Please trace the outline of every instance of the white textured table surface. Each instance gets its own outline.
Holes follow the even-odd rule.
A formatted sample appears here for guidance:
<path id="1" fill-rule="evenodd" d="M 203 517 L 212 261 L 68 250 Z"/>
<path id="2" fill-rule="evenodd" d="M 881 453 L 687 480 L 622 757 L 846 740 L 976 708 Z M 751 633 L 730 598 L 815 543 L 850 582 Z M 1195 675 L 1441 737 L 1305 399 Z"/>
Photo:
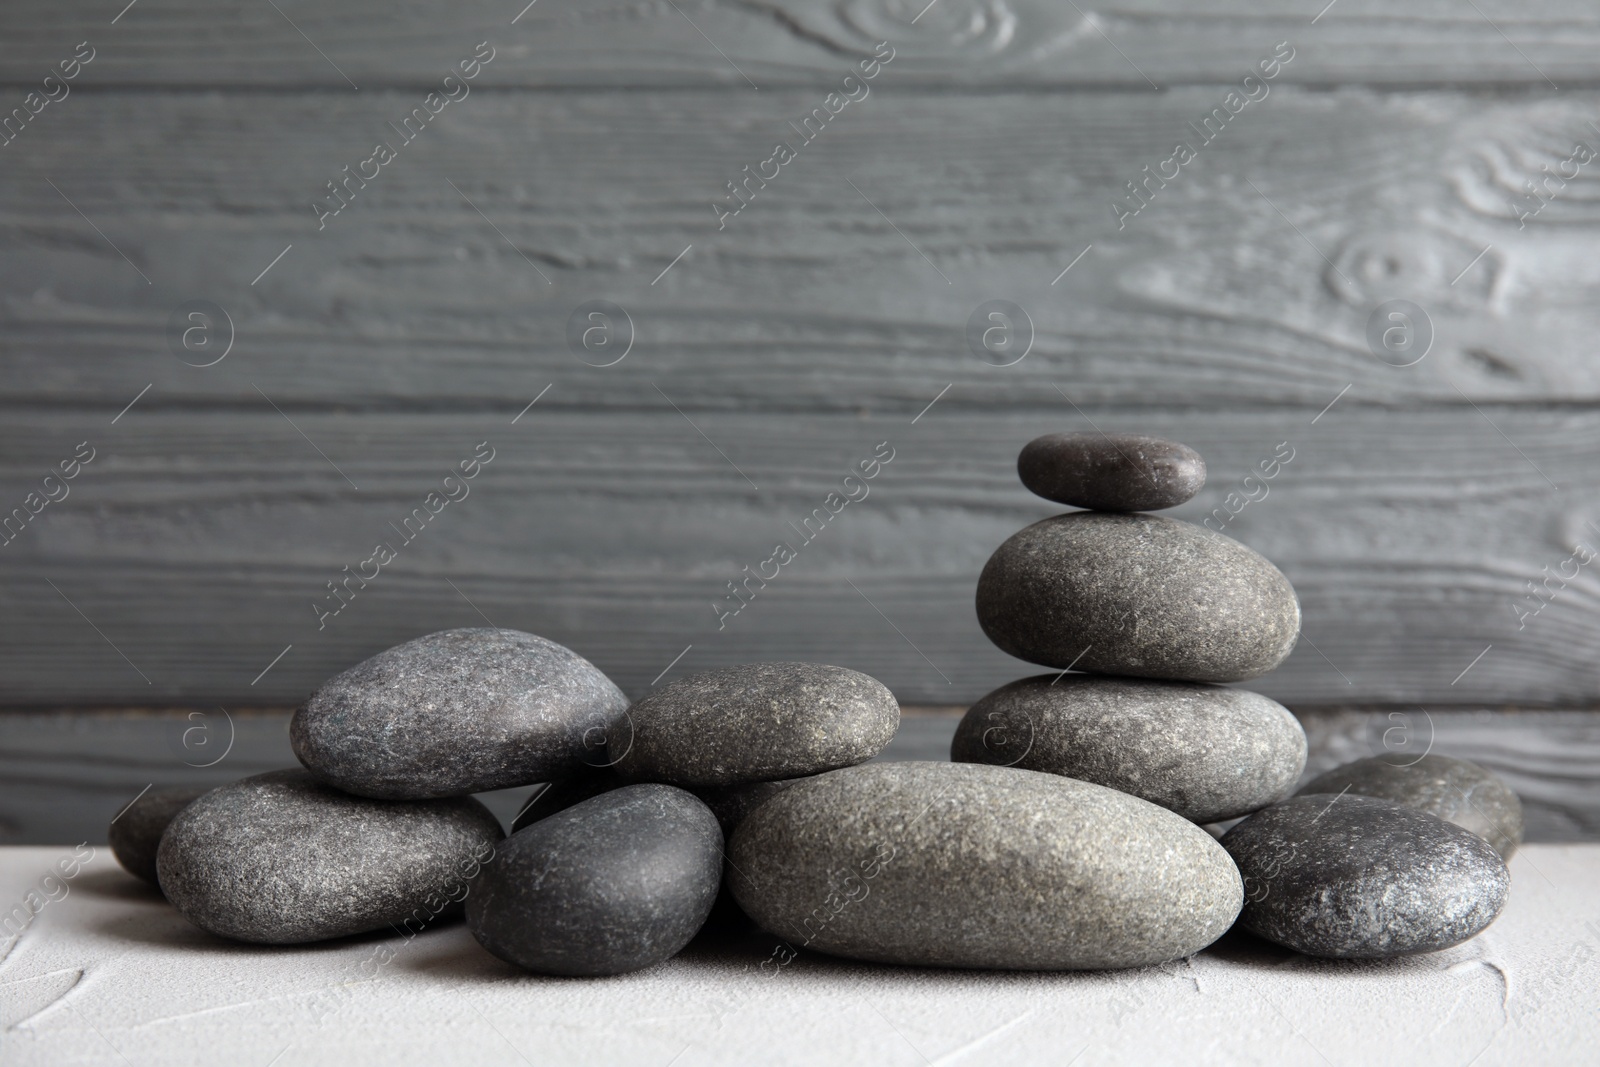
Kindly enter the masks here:
<path id="1" fill-rule="evenodd" d="M 524 974 L 484 953 L 459 923 L 406 940 L 394 935 L 289 949 L 231 944 L 194 929 L 156 895 L 119 870 L 104 847 L 66 886 L 41 881 L 70 848 L 0 848 L 0 898 L 6 910 L 52 896 L 18 935 L 0 934 L 0 1064 L 270 1064 L 609 1064 L 687 1067 L 708 1064 L 1232 1064 L 1295 1065 L 1600 1063 L 1600 846 L 1529 846 L 1512 861 L 1513 891 L 1507 910 L 1485 935 L 1445 953 L 1390 962 L 1338 963 L 1304 958 L 1237 935 L 1189 960 L 1136 972 L 1011 974 L 871 967 L 804 953 L 776 967 L 770 937 L 703 939 L 678 958 L 644 973 L 603 980 L 550 979 Z"/>

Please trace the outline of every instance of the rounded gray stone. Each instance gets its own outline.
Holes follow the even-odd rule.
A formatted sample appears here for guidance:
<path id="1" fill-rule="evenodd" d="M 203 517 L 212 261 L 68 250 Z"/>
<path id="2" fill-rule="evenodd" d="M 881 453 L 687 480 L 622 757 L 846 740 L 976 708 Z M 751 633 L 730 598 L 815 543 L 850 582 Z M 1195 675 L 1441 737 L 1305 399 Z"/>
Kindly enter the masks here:
<path id="1" fill-rule="evenodd" d="M 319 941 L 396 925 L 419 929 L 440 916 L 453 916 L 503 835 L 497 819 L 474 798 L 386 803 L 346 794 L 318 782 L 300 768 L 260 774 L 212 790 L 177 813 L 164 834 L 158 852 L 159 884 L 170 901 L 195 925 L 221 936 L 252 942 L 286 944 Z"/>
<path id="2" fill-rule="evenodd" d="M 1300 611 L 1295 592 L 1285 576 L 1265 558 L 1233 539 L 1185 522 L 1153 515 L 1076 512 L 1043 520 L 1017 532 L 994 552 L 980 575 L 976 597 L 977 617 L 986 635 L 1005 653 L 1046 666 L 1139 677 L 1208 682 L 1243 681 L 1269 672 L 1287 657 L 1299 635 Z"/>
<path id="3" fill-rule="evenodd" d="M 1232 818 L 1258 810 L 1287 796 L 1304 769 L 1308 743 L 1298 720 L 1282 705 L 1250 691 L 1203 684 L 1087 676 L 1043 675 L 1010 683 L 988 694 L 970 708 L 958 726 L 951 745 L 952 761 L 993 764 L 1047 772 L 1098 784 L 1145 799 L 1198 823 Z"/>
<path id="4" fill-rule="evenodd" d="M 893 694 L 873 677 L 846 668 L 808 663 L 751 663 L 709 670 L 674 680 L 637 702 L 628 712 L 631 731 L 619 729 L 611 742 L 615 770 L 629 780 L 667 782 L 688 787 L 707 787 L 799 777 L 865 762 L 880 752 L 893 738 L 899 725 L 899 706 Z"/>
<path id="5" fill-rule="evenodd" d="M 1193 498 L 1205 484 L 1206 466 L 1198 452 L 1180 443 L 1148 435 L 1124 433 L 1067 432 L 1043 435 L 1029 442 L 1018 456 L 1018 473 L 1025 488 L 1046 499 L 1075 507 L 1114 512 L 1147 511 L 1177 506 Z"/>
<path id="6" fill-rule="evenodd" d="M 735 831 L 729 848 L 728 881 L 741 908 L 767 930 L 797 946 L 851 958 L 894 964 L 1044 970 L 1143 966 L 1192 954 L 1215 940 L 1233 923 L 1243 898 L 1239 875 L 1225 852 L 1203 829 L 1162 808 L 1105 787 L 1038 772 L 975 764 L 888 761 L 836 771 L 795 784 L 757 807 Z"/>
<path id="7" fill-rule="evenodd" d="M 1456 945 L 1478 934 L 1498 916 L 1509 892 L 1510 876 L 1498 853 L 1479 836 L 1427 813 L 1382 799 L 1349 794 L 1303 794 L 1250 816 L 1221 838 L 1243 876 L 1247 898 L 1239 922 L 1249 931 L 1307 955 L 1340 958 L 1380 958 L 1432 951 Z"/>
<path id="8" fill-rule="evenodd" d="M 606 763 L 605 744 L 609 732 L 622 720 L 629 702 L 599 669 L 569 649 L 540 637 L 514 630 L 471 628 L 436 632 L 383 651 L 325 682 L 293 716 L 290 733 L 295 755 L 318 779 L 351 793 L 384 799 L 423 799 L 466 794 L 565 778 Z"/>
<path id="9" fill-rule="evenodd" d="M 494 956 L 529 970 L 554 975 L 610 975 L 641 969 L 668 959 L 684 947 L 706 922 L 720 884 L 723 838 L 714 815 L 689 792 L 664 784 L 637 784 L 598 795 L 533 824 L 509 838 L 467 902 L 467 922 L 477 940 Z"/>
<path id="10" fill-rule="evenodd" d="M 191 802 L 207 792 L 205 788 L 152 787 L 141 794 L 114 818 L 108 829 L 108 842 L 115 858 L 125 870 L 152 885 L 159 887 L 156 860 L 161 836 L 174 816 Z"/>
<path id="11" fill-rule="evenodd" d="M 560 781 L 541 785 L 516 815 L 512 825 L 513 834 L 541 820 L 600 794 L 626 786 L 628 782 L 606 768 Z"/>
<path id="12" fill-rule="evenodd" d="M 1300 794 L 1345 792 L 1390 800 L 1434 815 L 1483 837 L 1508 862 L 1522 841 L 1524 825 L 1521 801 L 1505 782 L 1491 772 L 1470 761 L 1427 753 L 1418 759 L 1373 757 L 1349 763 L 1324 773 L 1299 790 Z"/>

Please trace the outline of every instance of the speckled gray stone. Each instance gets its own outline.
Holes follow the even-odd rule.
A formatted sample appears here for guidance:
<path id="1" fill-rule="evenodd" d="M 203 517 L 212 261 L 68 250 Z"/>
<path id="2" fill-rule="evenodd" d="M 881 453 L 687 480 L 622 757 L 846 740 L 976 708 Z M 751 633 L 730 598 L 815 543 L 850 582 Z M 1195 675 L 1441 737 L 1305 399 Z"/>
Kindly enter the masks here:
<path id="1" fill-rule="evenodd" d="M 629 784 L 608 767 L 567 779 L 542 785 L 533 793 L 514 819 L 512 827 L 513 834 L 539 821 L 593 797 Z"/>
<path id="2" fill-rule="evenodd" d="M 1050 774 L 986 765 L 925 762 L 883 762 L 836 771 L 795 784 L 762 804 L 741 824 L 730 842 L 727 878 L 741 907 L 764 928 L 798 947 L 875 962 L 958 967 L 1051 970 L 1142 966 L 1188 955 L 1210 944 L 1232 924 L 1243 899 L 1239 876 L 1225 852 L 1203 829 L 1164 809 L 1111 789 Z"/>
<path id="3" fill-rule="evenodd" d="M 986 635 L 1007 654 L 1046 666 L 1139 677 L 1211 682 L 1241 681 L 1269 672 L 1287 657 L 1299 635 L 1300 609 L 1293 588 L 1281 572 L 1262 556 L 1228 537 L 1185 522 L 1153 515 L 1076 512 L 1044 520 L 1021 530 L 997 549 L 981 572 L 976 599 L 978 619 Z"/>
<path id="4" fill-rule="evenodd" d="M 900 720 L 897 699 L 883 684 L 863 673 L 839 667 L 807 663 L 753 663 L 705 671 L 672 681 L 639 701 L 628 711 L 631 732 L 618 729 L 611 750 L 616 772 L 634 781 L 662 781 L 688 787 L 706 787 L 798 777 L 865 762 L 882 750 L 894 736 Z"/>
<path id="5" fill-rule="evenodd" d="M 773 781 L 757 782 L 725 787 L 709 787 L 692 790 L 710 809 L 717 818 L 725 836 L 729 836 L 745 818 L 765 801 L 804 779 L 797 778 Z"/>
<path id="6" fill-rule="evenodd" d="M 159 884 L 170 901 L 195 925 L 225 937 L 261 943 L 286 944 L 318 941 L 397 925 L 414 932 L 440 916 L 453 916 L 503 835 L 498 820 L 473 798 L 384 803 L 349 795 L 317 782 L 305 770 L 293 769 L 258 775 L 212 790 L 180 811 L 168 826 L 158 850 Z"/>
<path id="7" fill-rule="evenodd" d="M 1521 801 L 1505 782 L 1486 769 L 1470 761 L 1426 753 L 1423 757 L 1380 756 L 1359 760 L 1328 771 L 1298 791 L 1302 794 L 1321 793 L 1337 794 L 1348 789 L 1350 793 L 1386 799 L 1427 812 L 1485 838 L 1508 862 L 1523 839 L 1523 817 Z"/>
<path id="8" fill-rule="evenodd" d="M 1299 722 L 1286 708 L 1254 692 L 1203 684 L 1087 676 L 1042 675 L 1004 685 L 973 704 L 958 726 L 951 745 L 951 760 L 1043 771 L 1102 785 L 1148 800 L 1199 823 L 1227 819 L 1253 812 L 1286 796 L 1303 771 L 1308 743 Z"/>
<path id="9" fill-rule="evenodd" d="M 1152 436 L 1126 433 L 1068 432 L 1044 435 L 1029 442 L 1018 456 L 1018 473 L 1025 488 L 1046 499 L 1075 507 L 1117 512 L 1154 510 L 1176 506 L 1194 497 L 1205 484 L 1206 468 L 1201 456 L 1186 445 Z"/>
<path id="10" fill-rule="evenodd" d="M 480 628 L 437 632 L 381 652 L 329 680 L 295 713 L 290 727 L 295 756 L 320 780 L 351 793 L 385 799 L 420 799 L 459 795 L 564 778 L 604 763 L 607 735 L 623 717 L 628 701 L 612 682 L 591 663 L 561 645 L 521 631 Z"/>
<path id="11" fill-rule="evenodd" d="M 152 787 L 141 794 L 113 819 L 108 829 L 108 843 L 119 864 L 130 873 L 152 885 L 158 885 L 156 858 L 161 836 L 174 816 L 188 804 L 206 792 L 205 788 Z"/>
<path id="12" fill-rule="evenodd" d="M 638 784 L 604 793 L 542 820 L 508 838 L 467 904 L 467 923 L 480 944 L 501 959 L 536 972 L 559 975 L 607 975 L 642 969 L 672 957 L 691 940 L 707 919 L 720 883 L 723 837 L 710 810 L 687 791 L 663 784 Z"/>
<path id="13" fill-rule="evenodd" d="M 1499 915 L 1509 891 L 1510 876 L 1498 853 L 1479 836 L 1427 813 L 1386 800 L 1347 793 L 1301 795 L 1252 815 L 1221 838 L 1243 876 L 1247 899 L 1239 921 L 1249 931 L 1307 955 L 1342 958 L 1381 958 L 1444 949 L 1477 935 Z"/>

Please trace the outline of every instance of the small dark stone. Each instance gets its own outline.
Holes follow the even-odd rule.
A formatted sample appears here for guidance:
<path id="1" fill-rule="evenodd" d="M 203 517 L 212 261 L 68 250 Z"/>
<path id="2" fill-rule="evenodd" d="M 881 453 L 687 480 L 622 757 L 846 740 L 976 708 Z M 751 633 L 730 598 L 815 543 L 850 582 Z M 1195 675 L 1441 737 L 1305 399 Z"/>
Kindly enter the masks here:
<path id="1" fill-rule="evenodd" d="M 388 803 L 353 796 L 319 783 L 302 769 L 265 773 L 214 789 L 181 810 L 170 822 L 158 850 L 159 883 L 169 900 L 195 925 L 222 936 L 251 942 L 287 944 L 324 940 L 400 924 L 414 932 L 435 919 L 459 914 L 460 903 L 503 835 L 498 820 L 473 798 Z"/>
<path id="2" fill-rule="evenodd" d="M 623 718 L 628 700 L 602 672 L 571 650 L 540 637 L 514 630 L 479 628 L 437 632 L 386 650 L 330 679 L 295 713 L 290 727 L 295 756 L 320 780 L 350 793 L 384 799 L 422 799 L 460 795 L 571 777 L 607 763 L 604 752 L 606 734 Z"/>
<path id="3" fill-rule="evenodd" d="M 1269 672 L 1287 657 L 1299 635 L 1300 611 L 1295 592 L 1285 576 L 1265 558 L 1231 538 L 1185 522 L 1153 515 L 1075 512 L 1037 522 L 1016 533 L 996 550 L 981 572 L 976 595 L 977 617 L 986 635 L 1005 653 L 1049 667 L 1128 676 L 1206 682 L 1242 681 Z"/>
<path id="4" fill-rule="evenodd" d="M 740 824 L 729 845 L 727 878 L 741 907 L 765 929 L 799 947 L 874 962 L 933 966 L 1049 970 L 1144 966 L 1192 954 L 1218 938 L 1234 921 L 1243 898 L 1238 873 L 1219 844 L 1198 826 L 1156 805 L 1107 788 L 1050 774 L 987 765 L 926 762 L 882 762 L 835 771 L 796 783 L 763 803 Z"/>
<path id="5" fill-rule="evenodd" d="M 513 834 L 539 821 L 593 797 L 627 785 L 626 781 L 607 768 L 560 781 L 539 786 L 516 816 L 512 826 Z"/>
<path id="6" fill-rule="evenodd" d="M 1439 950 L 1463 942 L 1485 929 L 1502 911 L 1511 878 L 1498 853 L 1479 836 L 1427 813 L 1382 799 L 1349 794 L 1302 794 L 1251 816 L 1228 831 L 1221 840 L 1242 873 L 1247 898 L 1239 921 L 1245 929 L 1306 955 L 1341 958 L 1381 958 Z"/>
<path id="7" fill-rule="evenodd" d="M 596 796 L 538 822 L 510 837 L 467 901 L 467 923 L 478 941 L 495 956 L 532 971 L 558 975 L 611 975 L 641 969 L 666 960 L 683 948 L 704 925 L 717 894 L 721 874 L 723 837 L 710 810 L 687 791 L 663 784 L 631 785 Z"/>
<path id="8" fill-rule="evenodd" d="M 1485 838 L 1508 862 L 1523 839 L 1523 817 L 1520 799 L 1498 776 L 1470 761 L 1426 753 L 1421 758 L 1373 757 L 1349 763 L 1324 773 L 1300 790 L 1300 794 L 1348 792 L 1386 799 L 1427 812 Z"/>
<path id="9" fill-rule="evenodd" d="M 758 807 L 767 800 L 804 779 L 796 778 L 773 781 L 757 782 L 725 787 L 698 788 L 693 791 L 710 809 L 717 818 L 725 837 L 731 836 L 739 824 Z"/>
<path id="10" fill-rule="evenodd" d="M 899 723 L 899 704 L 887 688 L 869 675 L 839 667 L 806 663 L 754 663 L 709 670 L 675 680 L 640 700 L 627 712 L 632 731 L 620 728 L 610 744 L 616 772 L 633 781 L 663 781 L 687 787 L 708 787 L 800 777 L 861 763 L 875 756 L 893 739 Z"/>
<path id="11" fill-rule="evenodd" d="M 1018 456 L 1018 472 L 1024 486 L 1043 498 L 1074 507 L 1119 512 L 1156 510 L 1176 506 L 1194 497 L 1205 484 L 1206 468 L 1202 457 L 1188 446 L 1153 436 L 1126 433 L 1068 432 L 1044 435 L 1029 442 Z"/>
<path id="12" fill-rule="evenodd" d="M 1303 728 L 1286 708 L 1263 696 L 1246 690 L 1202 684 L 1086 676 L 1042 675 L 1004 685 L 973 705 L 958 725 L 951 747 L 952 761 L 1016 766 L 1091 782 L 1137 796 L 1201 823 L 1233 818 L 1260 809 L 1286 796 L 1304 768 L 1307 747 Z"/>
<path id="13" fill-rule="evenodd" d="M 175 815 L 192 801 L 207 792 L 205 788 L 152 787 L 137 798 L 113 820 L 109 827 L 108 840 L 111 850 L 121 866 L 130 873 L 152 885 L 158 885 L 156 858 L 162 834 Z"/>

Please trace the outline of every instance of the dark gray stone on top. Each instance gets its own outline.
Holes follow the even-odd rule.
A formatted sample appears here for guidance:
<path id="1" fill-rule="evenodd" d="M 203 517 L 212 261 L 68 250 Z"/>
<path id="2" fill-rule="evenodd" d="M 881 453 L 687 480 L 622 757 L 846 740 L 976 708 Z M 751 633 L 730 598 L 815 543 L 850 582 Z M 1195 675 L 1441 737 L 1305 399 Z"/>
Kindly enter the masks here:
<path id="1" fill-rule="evenodd" d="M 611 751 L 616 772 L 634 781 L 661 781 L 696 788 L 800 777 L 860 763 L 878 754 L 892 739 L 899 724 L 899 706 L 893 694 L 872 676 L 844 668 L 810 663 L 781 662 L 747 664 L 709 670 L 674 680 L 640 700 L 627 712 L 631 730 L 618 730 Z"/>
<path id="2" fill-rule="evenodd" d="M 207 792 L 207 788 L 153 787 L 143 793 L 113 819 L 108 831 L 108 843 L 119 864 L 130 873 L 152 885 L 158 885 L 156 859 L 161 836 L 174 816 L 191 802 Z"/>
<path id="3" fill-rule="evenodd" d="M 1139 677 L 1212 682 L 1242 681 L 1271 671 L 1289 655 L 1299 634 L 1300 608 L 1288 579 L 1264 557 L 1233 539 L 1189 523 L 1154 515 L 1077 512 L 1042 520 L 1016 533 L 995 551 L 980 574 L 976 598 L 977 617 L 985 633 L 1003 652 L 1048 667 Z"/>
<path id="4" fill-rule="evenodd" d="M 1225 852 L 1203 829 L 1160 807 L 1104 787 L 1038 772 L 975 764 L 886 762 L 835 771 L 799 782 L 764 802 L 742 822 L 730 841 L 727 879 L 741 908 L 766 929 L 797 947 L 882 963 L 959 967 L 1046 970 L 1144 966 L 1191 954 L 1209 944 L 1230 927 L 1243 900 L 1239 876 Z"/>
<path id="5" fill-rule="evenodd" d="M 1485 838 L 1508 862 L 1523 838 L 1522 802 L 1504 781 L 1475 762 L 1427 753 L 1421 757 L 1377 756 L 1349 763 L 1326 772 L 1299 790 L 1299 794 L 1348 792 L 1394 801 L 1429 813 Z"/>
<path id="6" fill-rule="evenodd" d="M 1340 958 L 1382 958 L 1444 949 L 1477 935 L 1499 915 L 1509 892 L 1510 876 L 1499 854 L 1479 836 L 1427 813 L 1386 800 L 1349 793 L 1300 795 L 1257 813 L 1230 829 L 1221 839 L 1243 876 L 1246 898 L 1239 922 L 1249 931 L 1307 955 Z"/>
<path id="7" fill-rule="evenodd" d="M 994 764 L 1048 772 L 1102 785 L 1148 800 L 1198 823 L 1244 816 L 1285 797 L 1303 771 L 1307 752 L 1305 733 L 1290 711 L 1268 698 L 1246 690 L 1201 684 L 1091 676 L 1042 675 L 1005 685 L 982 698 L 963 716 L 949 750 L 952 761 Z"/>
<path id="8" fill-rule="evenodd" d="M 627 699 L 599 669 L 569 649 L 540 637 L 514 630 L 471 628 L 436 632 L 381 652 L 325 682 L 291 720 L 291 739 L 296 756 L 319 779 L 348 792 L 385 799 L 420 799 L 460 795 L 565 778 L 605 764 L 604 743 L 627 709 Z"/>
<path id="9" fill-rule="evenodd" d="M 497 957 L 535 972 L 558 975 L 607 975 L 642 969 L 669 958 L 683 948 L 703 926 L 717 895 L 721 874 L 723 837 L 710 810 L 689 792 L 664 784 L 637 784 L 601 794 L 541 820 L 511 836 L 467 902 L 467 922 L 478 942 Z"/>
<path id="10" fill-rule="evenodd" d="M 1074 507 L 1119 512 L 1156 510 L 1176 506 L 1194 497 L 1205 484 L 1206 468 L 1201 455 L 1184 444 L 1148 435 L 1126 433 L 1066 432 L 1043 435 L 1029 442 L 1018 456 L 1018 473 L 1024 486 L 1043 498 Z"/>
<path id="11" fill-rule="evenodd" d="M 324 940 L 395 925 L 414 932 L 436 919 L 456 915 L 482 865 L 490 859 L 503 834 L 496 818 L 472 797 L 389 803 L 348 795 L 318 782 L 301 768 L 260 774 L 213 790 L 182 809 L 168 825 L 158 851 L 159 884 L 169 900 L 194 924 L 221 936 L 260 943 L 289 944 Z"/>

